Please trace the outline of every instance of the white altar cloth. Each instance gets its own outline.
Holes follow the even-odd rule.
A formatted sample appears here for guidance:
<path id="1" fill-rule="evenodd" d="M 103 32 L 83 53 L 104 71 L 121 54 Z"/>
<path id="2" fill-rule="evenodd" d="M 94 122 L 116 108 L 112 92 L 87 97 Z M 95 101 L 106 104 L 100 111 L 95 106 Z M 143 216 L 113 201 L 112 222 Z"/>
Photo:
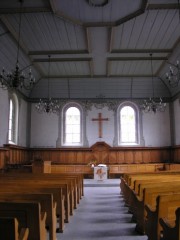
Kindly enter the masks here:
<path id="1" fill-rule="evenodd" d="M 107 171 L 108 169 L 106 165 L 100 164 L 98 166 L 94 167 L 94 179 L 97 180 L 103 180 L 107 179 Z"/>

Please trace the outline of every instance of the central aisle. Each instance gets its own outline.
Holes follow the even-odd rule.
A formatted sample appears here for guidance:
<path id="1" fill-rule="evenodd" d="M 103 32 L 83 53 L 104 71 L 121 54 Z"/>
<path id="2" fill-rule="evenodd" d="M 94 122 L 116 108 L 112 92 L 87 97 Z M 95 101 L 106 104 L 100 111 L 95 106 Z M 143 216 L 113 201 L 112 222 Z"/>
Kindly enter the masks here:
<path id="1" fill-rule="evenodd" d="M 120 193 L 119 181 L 115 180 L 115 185 L 113 180 L 109 179 L 104 183 L 97 183 L 90 180 L 85 181 L 84 196 L 80 202 L 78 206 L 77 210 L 74 211 L 74 215 L 70 219 L 70 223 L 66 224 L 65 228 L 64 233 L 57 233 L 57 239 L 60 240 L 99 240 L 103 239 L 108 240 L 147 240 L 147 236 L 139 236 L 135 231 L 135 223 L 131 223 L 131 219 L 132 215 L 128 213 L 128 209 L 124 206 L 124 202 L 122 197 Z"/>

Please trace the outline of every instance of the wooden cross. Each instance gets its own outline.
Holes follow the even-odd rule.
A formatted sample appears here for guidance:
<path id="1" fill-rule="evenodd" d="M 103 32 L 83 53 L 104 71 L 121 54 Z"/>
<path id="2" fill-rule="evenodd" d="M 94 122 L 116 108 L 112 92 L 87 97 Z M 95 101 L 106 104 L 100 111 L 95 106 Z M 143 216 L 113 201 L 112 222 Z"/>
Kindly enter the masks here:
<path id="1" fill-rule="evenodd" d="M 107 121 L 110 119 L 106 118 L 102 118 L 102 114 L 100 112 L 98 115 L 98 118 L 93 118 L 92 121 L 98 121 L 99 129 L 99 138 L 102 138 L 102 121 Z"/>

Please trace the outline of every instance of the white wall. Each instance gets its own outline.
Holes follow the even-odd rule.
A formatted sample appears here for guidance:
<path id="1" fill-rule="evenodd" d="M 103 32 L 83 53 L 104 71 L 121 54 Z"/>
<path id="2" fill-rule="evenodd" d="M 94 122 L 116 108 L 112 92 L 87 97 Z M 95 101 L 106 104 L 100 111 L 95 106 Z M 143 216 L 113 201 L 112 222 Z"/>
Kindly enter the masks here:
<path id="1" fill-rule="evenodd" d="M 30 121 L 29 123 L 28 114 L 28 103 L 22 99 L 20 99 L 19 102 L 19 119 L 18 136 L 18 145 L 26 147 L 28 146 L 28 138 L 29 136 L 28 137 L 29 130 L 28 132 L 29 125 Z"/>
<path id="2" fill-rule="evenodd" d="M 33 147 L 56 147 L 56 143 L 58 136 L 58 116 L 54 114 L 49 115 L 45 114 L 40 114 L 36 112 L 34 104 L 31 104 L 31 112 L 29 112 L 28 105 L 26 101 L 20 98 L 19 105 L 19 124 L 18 141 L 18 145 L 23 146 L 27 146 L 28 142 L 28 138 L 30 137 L 30 146 Z M 86 129 L 87 139 L 89 143 L 89 146 L 91 146 L 98 141 L 103 141 L 113 147 L 114 133 L 115 129 L 114 122 L 114 112 L 110 111 L 106 108 L 99 110 L 95 108 L 92 108 L 92 111 L 88 111 L 86 117 Z M 142 120 L 143 130 L 143 134 L 145 142 L 145 146 L 159 147 L 160 146 L 171 146 L 170 120 L 169 111 L 169 106 L 163 114 L 158 112 L 155 114 L 147 114 L 143 113 Z M 9 106 L 9 101 L 8 92 L 0 89 L 0 147 L 7 143 L 8 126 Z M 175 100 L 173 104 L 174 108 L 175 135 L 174 137 L 176 146 L 180 144 L 180 107 L 179 100 Z M 93 122 L 92 118 L 98 118 L 98 113 L 102 113 L 102 118 L 108 118 L 108 121 L 104 121 L 102 125 L 102 138 L 98 138 L 98 122 Z M 29 114 L 31 116 L 30 119 L 28 118 Z M 28 135 L 30 131 L 30 136 Z"/>
<path id="3" fill-rule="evenodd" d="M 0 87 L 0 146 L 2 146 L 7 143 L 8 129 L 8 121 L 9 111 L 9 107 L 8 92 L 4 90 L 3 91 Z"/>
<path id="4" fill-rule="evenodd" d="M 91 146 L 95 143 L 101 141 L 105 142 L 110 145 L 113 145 L 114 135 L 114 114 L 112 111 L 108 111 L 108 109 L 106 108 L 101 109 L 103 110 L 99 110 L 95 108 L 92 108 L 92 111 L 88 111 L 87 114 L 86 121 L 87 135 L 87 139 L 89 143 L 89 146 Z M 99 129 L 98 122 L 96 121 L 92 121 L 93 118 L 98 118 L 98 114 L 101 113 L 102 113 L 102 118 L 108 118 L 108 121 L 103 121 L 102 124 L 102 138 L 99 138 Z"/>
<path id="5" fill-rule="evenodd" d="M 173 103 L 174 113 L 174 144 L 176 145 L 180 145 L 180 103 L 178 98 L 177 101 L 176 99 Z"/>
<path id="6" fill-rule="evenodd" d="M 35 104 L 32 104 L 31 107 L 31 141 L 30 146 L 33 147 L 56 147 L 56 143 L 58 136 L 58 117 L 56 114 L 52 114 L 48 115 L 49 114 L 43 113 L 41 114 L 37 112 L 35 108 Z"/>
<path id="7" fill-rule="evenodd" d="M 170 125 L 169 108 L 169 104 L 167 104 L 167 108 L 166 108 L 165 112 L 156 112 L 155 114 L 153 113 L 143 113 L 143 133 L 145 142 L 145 146 L 149 147 L 153 147 L 170 146 L 171 144 L 171 138 Z"/>
<path id="8" fill-rule="evenodd" d="M 99 110 L 93 107 L 91 111 L 87 111 L 86 120 L 86 133 L 89 146 L 91 146 L 95 143 L 101 141 L 105 142 L 111 146 L 113 146 L 115 126 L 114 117 L 114 112 L 110 111 L 106 108 Z M 170 146 L 171 144 L 170 122 L 169 111 L 169 105 L 164 113 L 158 112 L 156 114 L 152 113 L 143 113 L 142 120 L 143 134 L 145 142 L 145 146 L 149 147 L 153 147 Z M 56 143 L 58 136 L 58 129 L 59 131 L 58 122 L 58 116 L 54 114 L 49 115 L 45 114 L 40 114 L 36 112 L 34 104 L 32 104 L 31 127 L 31 147 L 56 147 Z M 99 138 L 98 133 L 98 122 L 92 121 L 92 118 L 98 118 L 98 113 L 102 113 L 102 118 L 108 118 L 108 121 L 104 121 L 102 125 L 102 138 Z M 180 142 L 180 135 L 179 140 Z"/>

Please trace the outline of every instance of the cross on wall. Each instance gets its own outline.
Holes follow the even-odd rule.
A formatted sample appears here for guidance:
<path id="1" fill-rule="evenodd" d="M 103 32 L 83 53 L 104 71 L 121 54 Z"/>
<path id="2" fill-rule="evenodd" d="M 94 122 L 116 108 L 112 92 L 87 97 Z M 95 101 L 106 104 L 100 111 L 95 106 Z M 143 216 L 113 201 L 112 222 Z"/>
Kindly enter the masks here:
<path id="1" fill-rule="evenodd" d="M 109 121 L 109 119 L 107 118 L 102 118 L 102 113 L 99 113 L 98 116 L 98 118 L 93 118 L 92 121 L 98 121 L 99 133 L 99 138 L 102 138 L 102 125 L 103 121 Z"/>

